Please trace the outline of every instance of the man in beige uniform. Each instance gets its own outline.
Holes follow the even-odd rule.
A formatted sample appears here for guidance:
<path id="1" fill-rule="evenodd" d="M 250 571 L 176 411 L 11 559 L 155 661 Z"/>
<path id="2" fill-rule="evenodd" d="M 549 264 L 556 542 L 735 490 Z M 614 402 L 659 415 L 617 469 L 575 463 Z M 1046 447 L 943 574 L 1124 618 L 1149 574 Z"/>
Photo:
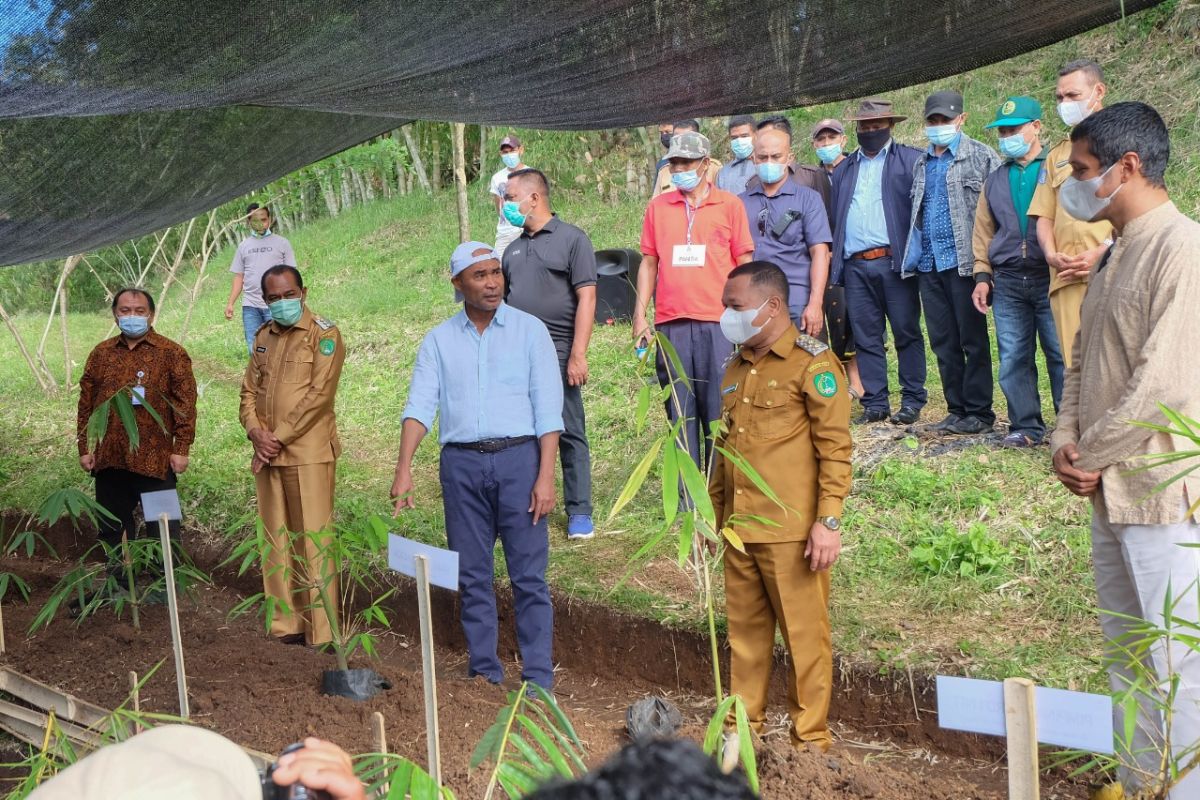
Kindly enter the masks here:
<path id="1" fill-rule="evenodd" d="M 1080 324 L 1080 310 L 1092 270 L 1112 241 L 1113 227 L 1108 221 L 1083 222 L 1069 214 L 1062 206 L 1059 199 L 1060 190 L 1070 173 L 1071 142 L 1069 138 L 1056 145 L 1047 156 L 1027 215 L 1036 218 L 1037 237 L 1051 270 L 1050 304 L 1066 368 L 1073 364 L 1073 343 Z M 1060 71 L 1055 93 L 1059 115 L 1069 127 L 1073 127 L 1091 114 L 1101 109 L 1106 90 L 1101 68 L 1093 61 L 1072 61 Z"/>
<path id="2" fill-rule="evenodd" d="M 339 593 L 337 576 L 330 576 L 328 563 L 320 557 L 328 539 L 305 537 L 296 542 L 293 556 L 287 532 L 329 534 L 333 508 L 335 463 L 341 449 L 336 430 L 334 400 L 346 351 L 335 324 L 314 315 L 304 304 L 307 291 L 296 268 L 282 265 L 268 269 L 262 279 L 262 293 L 274 320 L 257 331 L 241 391 L 241 422 L 254 446 L 253 463 L 260 514 L 272 546 L 264 565 L 264 592 L 287 606 L 276 610 L 271 623 L 271 634 L 288 643 L 322 644 L 331 640 L 330 627 L 315 590 L 301 588 L 326 580 L 327 595 L 336 606 Z"/>
<path id="3" fill-rule="evenodd" d="M 792 745 L 827 750 L 833 740 L 827 722 L 833 682 L 832 644 L 829 617 L 830 569 L 840 555 L 840 517 L 852 483 L 849 393 L 840 363 L 827 345 L 798 331 L 789 317 L 789 280 L 779 267 L 767 261 L 752 261 L 731 271 L 723 292 L 722 333 L 740 348 L 730 359 L 722 383 L 723 427 L 718 444 L 748 461 L 787 508 L 781 508 L 720 453 L 715 457 L 709 489 L 719 530 L 730 526 L 743 541 L 744 552 L 728 545 L 723 553 L 732 693 L 742 696 L 751 726 L 761 733 L 765 726 L 768 689 L 774 658 L 776 627 L 780 628 L 790 659 L 787 684 Z"/>
<path id="4" fill-rule="evenodd" d="M 1167 464 L 1161 460 L 1195 450 L 1190 440 L 1136 426 L 1135 422 L 1169 425 L 1159 404 L 1192 418 L 1200 418 L 1200 361 L 1194 351 L 1200 332 L 1196 305 L 1200 297 L 1200 225 L 1180 212 L 1170 200 L 1164 182 L 1170 147 L 1166 125 L 1154 109 L 1142 103 L 1119 103 L 1088 118 L 1072 131 L 1071 176 L 1060 191 L 1064 207 L 1078 219 L 1111 221 L 1118 237 L 1111 251 L 1095 268 L 1083 306 L 1075 362 L 1067 373 L 1057 428 L 1051 439 L 1055 472 L 1070 492 L 1092 499 L 1092 555 L 1101 626 L 1110 657 L 1110 680 L 1115 695 L 1125 692 L 1132 683 L 1125 646 L 1143 654 L 1146 670 L 1160 681 L 1150 695 L 1170 691 L 1170 745 L 1182 765 L 1191 760 L 1200 737 L 1200 654 L 1179 639 L 1140 651 L 1141 635 L 1128 639 L 1138 619 L 1162 627 L 1164 608 L 1170 607 L 1173 630 L 1191 635 L 1200 624 L 1196 581 L 1200 574 L 1200 523 L 1195 512 L 1200 502 L 1200 477 L 1194 474 L 1172 480 L 1196 463 L 1194 458 Z M 1133 696 L 1139 705 L 1131 749 L 1119 748 L 1127 790 L 1158 783 L 1166 731 L 1158 702 L 1140 693 Z M 1169 792 L 1172 800 L 1200 798 L 1200 771 L 1191 771 Z M 1115 701 L 1117 739 L 1123 739 L 1122 699 Z"/>

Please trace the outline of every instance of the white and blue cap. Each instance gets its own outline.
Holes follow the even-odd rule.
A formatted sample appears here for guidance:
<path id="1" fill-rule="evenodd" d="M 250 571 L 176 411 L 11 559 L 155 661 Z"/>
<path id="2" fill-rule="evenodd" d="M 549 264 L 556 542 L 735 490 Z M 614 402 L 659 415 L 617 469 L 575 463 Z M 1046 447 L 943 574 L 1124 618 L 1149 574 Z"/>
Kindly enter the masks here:
<path id="1" fill-rule="evenodd" d="M 469 241 L 458 245 L 451 256 L 450 265 L 451 279 L 466 269 L 483 261 L 492 260 L 500 261 L 500 255 L 493 249 L 492 245 L 476 241 Z M 455 290 L 455 302 L 464 302 L 462 294 Z"/>

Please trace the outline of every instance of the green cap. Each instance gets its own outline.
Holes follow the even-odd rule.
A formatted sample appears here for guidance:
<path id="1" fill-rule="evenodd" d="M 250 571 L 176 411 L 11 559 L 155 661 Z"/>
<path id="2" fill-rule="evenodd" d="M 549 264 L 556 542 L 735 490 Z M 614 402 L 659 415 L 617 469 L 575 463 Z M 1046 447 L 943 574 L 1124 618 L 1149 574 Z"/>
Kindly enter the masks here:
<path id="1" fill-rule="evenodd" d="M 997 110 L 996 119 L 984 127 L 991 128 L 1021 125 L 1036 120 L 1040 120 L 1042 116 L 1042 107 L 1036 99 L 1028 96 L 1009 97 Z"/>

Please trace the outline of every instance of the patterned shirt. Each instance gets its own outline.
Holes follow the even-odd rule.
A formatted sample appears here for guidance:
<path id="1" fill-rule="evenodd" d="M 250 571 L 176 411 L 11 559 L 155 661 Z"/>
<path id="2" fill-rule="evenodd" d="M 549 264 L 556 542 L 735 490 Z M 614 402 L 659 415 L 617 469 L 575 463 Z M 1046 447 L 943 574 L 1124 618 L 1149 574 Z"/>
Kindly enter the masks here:
<path id="1" fill-rule="evenodd" d="M 958 268 L 958 259 L 951 216 L 947 183 L 947 173 L 957 154 L 958 143 L 962 141 L 960 135 L 940 156 L 934 154 L 932 144 L 925 165 L 925 190 L 922 213 L 922 256 L 917 268 L 919 272 L 943 271 Z"/>
<path id="2" fill-rule="evenodd" d="M 151 330 L 131 350 L 120 335 L 101 342 L 90 353 L 80 380 L 80 394 L 77 413 L 77 431 L 78 451 L 81 456 L 88 454 L 87 424 L 94 410 L 123 388 L 143 387 L 135 393 L 145 396 L 145 404 L 133 407 L 140 441 L 137 449 L 131 449 L 128 435 L 114 404 L 110 406 L 106 434 L 94 449 L 96 471 L 112 468 L 123 469 L 150 477 L 166 478 L 171 454 L 187 456 L 195 437 L 197 390 L 189 355 L 183 347 Z M 161 428 L 146 409 L 146 405 L 156 411 L 164 424 Z"/>

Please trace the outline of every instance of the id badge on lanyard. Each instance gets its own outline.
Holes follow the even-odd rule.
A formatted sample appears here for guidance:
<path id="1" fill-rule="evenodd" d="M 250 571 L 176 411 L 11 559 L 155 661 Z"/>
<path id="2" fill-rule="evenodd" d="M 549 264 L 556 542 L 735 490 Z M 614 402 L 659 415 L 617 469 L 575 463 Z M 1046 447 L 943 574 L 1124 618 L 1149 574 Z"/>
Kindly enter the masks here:
<path id="1" fill-rule="evenodd" d="M 138 383 L 132 387 L 131 396 L 131 403 L 134 407 L 142 405 L 145 398 L 145 387 L 142 383 L 145 374 L 143 370 L 138 370 L 137 375 Z"/>
<path id="2" fill-rule="evenodd" d="M 692 233 L 696 212 L 685 199 L 684 204 L 687 221 L 687 233 L 686 244 L 673 246 L 672 266 L 678 268 L 703 268 L 705 261 L 705 244 L 692 244 Z"/>

